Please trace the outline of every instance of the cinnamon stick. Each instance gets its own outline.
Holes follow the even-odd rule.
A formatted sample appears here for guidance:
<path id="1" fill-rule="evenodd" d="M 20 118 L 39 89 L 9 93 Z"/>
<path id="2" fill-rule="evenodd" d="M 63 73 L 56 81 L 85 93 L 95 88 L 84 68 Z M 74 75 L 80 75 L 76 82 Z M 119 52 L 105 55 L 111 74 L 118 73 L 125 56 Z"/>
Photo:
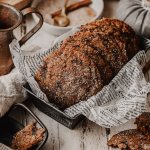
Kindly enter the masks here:
<path id="1" fill-rule="evenodd" d="M 66 13 L 68 13 L 72 11 L 82 7 L 87 6 L 92 3 L 92 0 L 84 0 L 77 2 L 66 7 Z M 61 9 L 57 11 L 52 13 L 51 16 L 52 18 L 60 14 L 62 9 Z"/>

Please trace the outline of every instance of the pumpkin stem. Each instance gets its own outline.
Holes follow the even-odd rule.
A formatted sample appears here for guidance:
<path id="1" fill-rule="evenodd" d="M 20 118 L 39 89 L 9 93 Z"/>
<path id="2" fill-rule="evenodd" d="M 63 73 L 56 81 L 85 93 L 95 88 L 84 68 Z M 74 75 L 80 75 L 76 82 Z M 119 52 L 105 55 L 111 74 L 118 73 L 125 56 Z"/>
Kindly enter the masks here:
<path id="1" fill-rule="evenodd" d="M 149 7 L 150 9 L 150 0 L 142 0 L 143 4 L 145 7 Z"/>

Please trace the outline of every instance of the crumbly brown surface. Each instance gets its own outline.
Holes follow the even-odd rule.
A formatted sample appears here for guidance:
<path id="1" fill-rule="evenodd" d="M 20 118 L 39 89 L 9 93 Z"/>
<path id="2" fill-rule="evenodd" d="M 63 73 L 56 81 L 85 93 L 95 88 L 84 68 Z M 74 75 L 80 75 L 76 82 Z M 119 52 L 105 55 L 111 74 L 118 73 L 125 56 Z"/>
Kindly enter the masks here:
<path id="1" fill-rule="evenodd" d="M 45 130 L 41 128 L 39 130 L 36 126 L 36 123 L 32 123 L 32 124 L 26 126 L 25 128 L 18 132 L 16 134 L 13 138 L 12 143 L 12 149 L 17 150 L 27 150 L 31 148 L 33 146 L 37 144 L 41 141 L 43 140 L 43 138 Z"/>
<path id="2" fill-rule="evenodd" d="M 148 112 L 144 112 L 144 113 L 140 115 L 140 116 L 136 118 L 135 124 L 137 124 L 137 130 L 142 133 L 145 134 L 150 133 L 150 113 Z"/>
<path id="3" fill-rule="evenodd" d="M 119 148 L 121 150 L 150 150 L 150 134 L 146 134 L 146 135 L 139 132 L 138 130 L 134 129 L 129 129 L 131 130 L 126 130 L 119 133 L 115 135 L 108 141 L 108 145 L 113 147 L 115 148 Z"/>
<path id="4" fill-rule="evenodd" d="M 86 100 L 90 97 L 94 95 L 102 89 L 104 85 L 108 84 L 112 79 L 127 62 L 136 54 L 138 50 L 137 37 L 131 27 L 121 21 L 115 19 L 111 19 L 103 18 L 105 19 L 98 20 L 88 24 L 81 27 L 81 30 L 74 34 L 64 41 L 60 48 L 47 56 L 44 61 L 44 64 L 39 71 L 36 72 L 35 78 L 38 82 L 42 91 L 45 92 L 49 99 L 49 101 L 55 104 L 62 109 L 64 109 L 78 102 Z"/>

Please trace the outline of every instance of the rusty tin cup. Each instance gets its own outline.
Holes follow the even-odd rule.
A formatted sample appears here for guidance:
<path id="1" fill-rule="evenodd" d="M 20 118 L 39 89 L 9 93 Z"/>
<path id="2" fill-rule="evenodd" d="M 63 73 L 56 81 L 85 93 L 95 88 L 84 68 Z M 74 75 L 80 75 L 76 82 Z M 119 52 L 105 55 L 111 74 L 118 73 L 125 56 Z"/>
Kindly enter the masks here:
<path id="1" fill-rule="evenodd" d="M 13 34 L 13 30 L 19 26 L 22 22 L 23 21 L 23 17 L 28 14 L 35 13 L 38 15 L 39 19 L 39 21 L 37 25 L 22 38 L 19 42 L 20 46 L 21 46 L 32 36 L 40 29 L 43 23 L 43 18 L 42 16 L 36 9 L 32 8 L 27 8 L 21 11 L 18 10 L 12 6 L 4 3 L 0 3 L 0 76 L 9 73 L 13 67 L 13 63 L 10 52 L 9 45 L 12 41 L 15 38 Z"/>

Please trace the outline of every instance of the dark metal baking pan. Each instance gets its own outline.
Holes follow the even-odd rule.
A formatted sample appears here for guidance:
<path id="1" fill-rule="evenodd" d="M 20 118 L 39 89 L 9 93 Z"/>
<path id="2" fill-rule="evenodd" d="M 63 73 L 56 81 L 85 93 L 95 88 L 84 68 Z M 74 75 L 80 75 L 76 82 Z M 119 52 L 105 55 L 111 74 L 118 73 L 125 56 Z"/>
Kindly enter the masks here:
<path id="1" fill-rule="evenodd" d="M 31 99 L 36 107 L 41 111 L 47 115 L 63 125 L 71 129 L 74 129 L 77 124 L 82 120 L 83 120 L 84 116 L 83 115 L 79 115 L 73 118 L 72 118 L 67 115 L 62 111 L 57 108 L 50 103 L 43 100 L 37 97 L 32 91 L 29 85 L 27 83 L 24 87 L 24 88 L 29 94 Z"/>
<path id="2" fill-rule="evenodd" d="M 45 133 L 43 141 L 39 143 L 39 144 L 35 146 L 31 149 L 29 150 L 40 150 L 46 142 L 48 137 L 48 132 L 44 124 L 39 120 L 35 114 L 28 109 L 25 105 L 21 104 L 17 104 L 15 105 L 14 105 L 6 115 L 0 119 L 0 143 L 2 143 L 8 146 L 9 147 L 11 147 L 11 144 L 13 137 L 15 134 L 17 132 L 24 128 L 24 125 L 19 122 L 11 117 L 9 115 L 11 111 L 17 107 L 20 107 L 26 110 L 43 129 L 45 129 Z"/>
<path id="3" fill-rule="evenodd" d="M 11 142 L 15 133 L 22 129 L 24 126 L 17 121 L 12 118 L 8 116 L 6 116 L 0 119 L 0 143 L 2 143 L 8 146 L 11 146 Z"/>

